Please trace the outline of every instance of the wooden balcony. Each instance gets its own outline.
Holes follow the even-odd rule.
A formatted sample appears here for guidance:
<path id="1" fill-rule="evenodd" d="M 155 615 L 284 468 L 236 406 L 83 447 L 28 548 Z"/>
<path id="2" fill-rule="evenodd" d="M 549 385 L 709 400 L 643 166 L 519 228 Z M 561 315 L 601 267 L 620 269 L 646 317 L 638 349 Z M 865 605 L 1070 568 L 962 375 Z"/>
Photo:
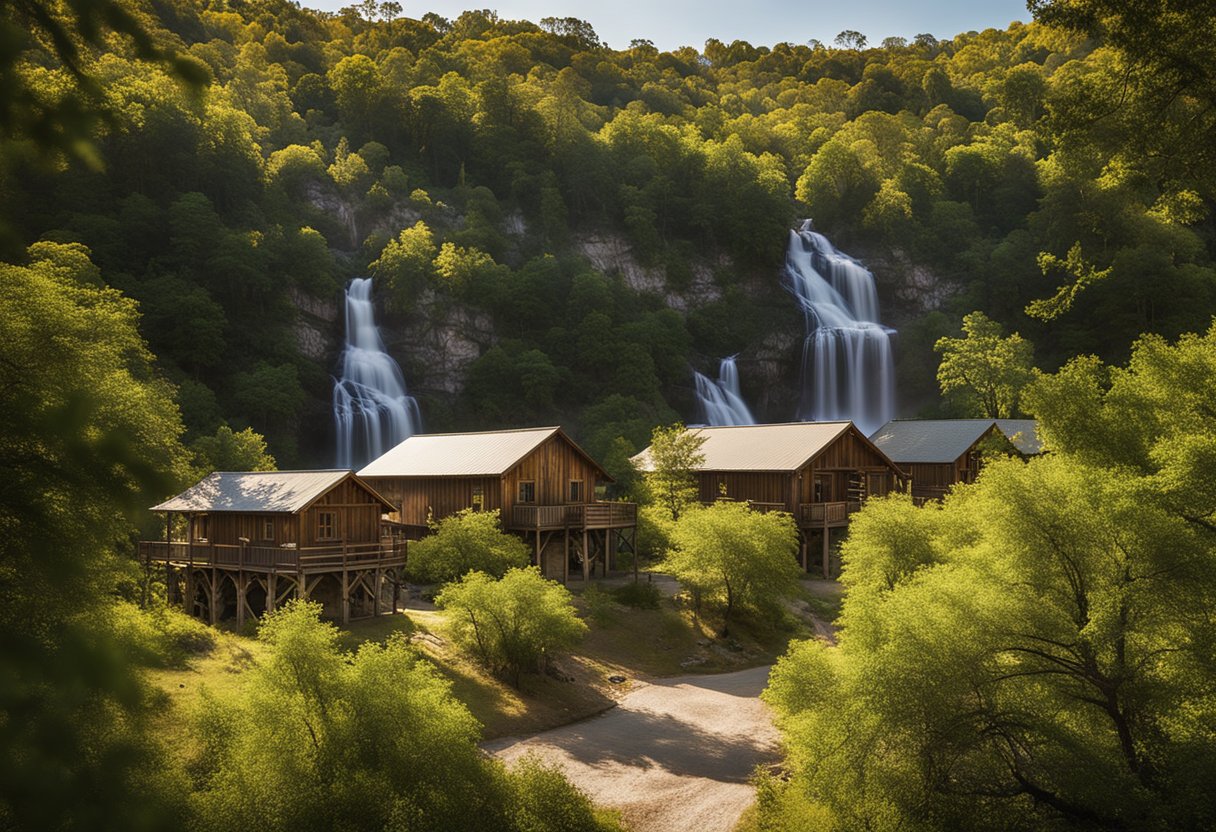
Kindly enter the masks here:
<path id="1" fill-rule="evenodd" d="M 626 528 L 637 526 L 637 507 L 635 503 L 605 501 L 585 504 L 557 505 L 514 505 L 510 519 L 510 529 L 546 530 L 567 528 L 590 529 Z"/>
<path id="2" fill-rule="evenodd" d="M 299 548 L 267 546 L 214 544 L 206 542 L 188 542 L 140 541 L 139 558 L 175 566 L 214 567 L 261 572 L 300 572 L 309 573 L 341 571 L 347 569 L 385 568 L 403 566 L 405 562 L 405 543 L 388 540 L 375 543 L 336 543 L 324 546 Z"/>
<path id="3" fill-rule="evenodd" d="M 838 502 L 828 502 L 801 504 L 799 508 L 799 524 L 804 528 L 842 527 L 848 525 L 848 515 L 860 509 L 860 501 L 840 501 Z"/>

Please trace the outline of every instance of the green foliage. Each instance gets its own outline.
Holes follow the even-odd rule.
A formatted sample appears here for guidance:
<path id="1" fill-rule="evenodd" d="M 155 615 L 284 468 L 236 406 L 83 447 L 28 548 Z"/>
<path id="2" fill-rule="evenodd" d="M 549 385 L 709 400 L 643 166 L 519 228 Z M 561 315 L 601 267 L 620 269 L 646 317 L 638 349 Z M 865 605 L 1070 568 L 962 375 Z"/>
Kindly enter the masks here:
<path id="1" fill-rule="evenodd" d="M 1216 431 L 1210 399 L 1216 374 L 1216 329 L 1169 344 L 1158 338 L 1142 339 L 1125 369 L 1082 358 L 1036 383 L 1029 394 L 1053 452 L 1025 463 L 1012 459 L 990 463 L 975 484 L 961 489 L 921 517 L 899 500 L 868 502 L 854 522 L 844 554 L 848 585 L 837 648 L 810 641 L 796 646 L 776 665 L 765 697 L 776 710 L 790 750 L 791 778 L 764 810 L 776 825 L 784 813 L 808 811 L 823 817 L 824 829 L 935 827 L 986 829 L 1077 828 L 1203 828 L 1216 816 L 1216 806 L 1199 773 L 1216 764 L 1216 747 L 1202 726 L 1211 722 L 1212 632 L 1207 615 L 1216 595 L 1211 566 L 1216 555 L 1210 477 Z"/>
<path id="2" fill-rule="evenodd" d="M 398 636 L 383 644 L 365 643 L 353 656 L 338 651 L 338 629 L 319 620 L 320 604 L 293 602 L 264 618 L 258 635 L 270 648 L 268 657 L 248 672 L 249 678 L 238 700 L 207 698 L 198 716 L 199 753 L 192 766 L 200 788 L 192 796 L 197 830 L 271 829 L 329 829 L 357 817 L 363 829 L 482 827 L 492 829 L 508 828 L 509 801 L 497 770 L 477 749 L 478 725 L 464 706 L 451 697 L 448 684 Z"/>
<path id="3" fill-rule="evenodd" d="M 672 520 L 679 520 L 680 516 L 696 504 L 699 498 L 695 472 L 704 461 L 704 454 L 699 450 L 706 440 L 695 430 L 687 430 L 681 422 L 665 427 L 659 426 L 654 429 L 647 455 L 645 482 L 651 501 L 663 509 Z"/>
<path id="4" fill-rule="evenodd" d="M 182 429 L 171 387 L 154 374 L 148 350 L 138 334 L 136 305 L 112 289 L 100 287 L 86 248 L 45 242 L 30 248 L 28 266 L 0 265 L 0 457 L 5 473 L 0 492 L 0 695 L 0 813 L 13 828 L 171 828 L 179 823 L 175 780 L 148 731 L 147 693 L 134 671 L 112 595 L 137 511 L 171 492 L 186 478 L 186 456 L 178 441 Z"/>
<path id="5" fill-rule="evenodd" d="M 530 559 L 528 548 L 517 536 L 501 531 L 498 510 L 480 511 L 468 509 L 450 516 L 434 524 L 428 536 L 410 546 L 408 570 L 411 579 L 425 583 L 445 583 L 459 578 L 471 571 L 484 572 L 497 578 L 503 576 L 509 568 L 526 566 Z"/>
<path id="6" fill-rule="evenodd" d="M 194 456 L 194 468 L 200 478 L 214 471 L 272 471 L 278 469 L 274 457 L 268 453 L 264 438 L 249 428 L 236 432 L 226 425 L 221 425 L 213 436 L 202 436 L 189 446 Z"/>
<path id="7" fill-rule="evenodd" d="M 701 602 L 719 606 L 722 611 L 722 636 L 728 635 L 732 614 L 744 611 L 772 624 L 783 618 L 782 602 L 797 595 L 800 568 L 797 562 L 797 531 L 791 516 L 780 512 L 762 513 L 752 511 L 746 504 L 720 501 L 707 507 L 688 510 L 677 519 L 672 537 L 673 546 L 660 568 L 672 574 Z"/>
<path id="8" fill-rule="evenodd" d="M 965 415 L 992 418 L 1010 418 L 1020 414 L 1019 399 L 1023 389 L 1034 379 L 1033 346 L 1016 333 L 1003 338 L 1003 328 L 980 312 L 973 312 L 963 318 L 963 338 L 942 337 L 933 348 L 942 355 L 937 374 L 943 394 L 953 398 Z"/>
<path id="9" fill-rule="evenodd" d="M 629 582 L 613 590 L 613 595 L 618 602 L 624 605 L 640 609 L 659 609 L 661 605 L 662 595 L 657 585 L 649 581 L 639 581 Z"/>
<path id="10" fill-rule="evenodd" d="M 129 657 L 136 665 L 162 667 L 183 667 L 189 658 L 208 652 L 216 645 L 215 631 L 198 620 L 176 609 L 157 604 L 145 609 L 131 602 L 119 601 L 112 608 L 110 618 L 118 642 L 124 645 L 129 652 Z"/>
<path id="11" fill-rule="evenodd" d="M 436 597 L 436 605 L 446 611 L 456 638 L 488 668 L 503 674 L 518 688 L 524 672 L 537 672 L 554 652 L 569 648 L 581 639 L 587 628 L 576 614 L 569 591 L 557 582 L 545 580 L 536 567 L 509 569 L 501 579 L 496 580 L 481 572 L 470 572 L 460 580 L 446 585 Z"/>
<path id="12" fill-rule="evenodd" d="M 369 267 L 372 272 L 393 295 L 395 304 L 405 309 L 426 287 L 435 273 L 433 264 L 437 251 L 431 230 L 421 219 L 410 228 L 402 230 L 396 239 L 390 240 L 381 252 L 379 258 L 371 263 Z"/>

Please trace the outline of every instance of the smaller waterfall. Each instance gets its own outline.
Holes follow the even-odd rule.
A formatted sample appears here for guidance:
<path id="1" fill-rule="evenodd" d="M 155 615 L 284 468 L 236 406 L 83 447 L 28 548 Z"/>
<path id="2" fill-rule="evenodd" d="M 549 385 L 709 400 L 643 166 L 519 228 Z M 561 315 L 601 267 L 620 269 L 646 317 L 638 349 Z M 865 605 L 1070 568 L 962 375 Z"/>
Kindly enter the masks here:
<path id="1" fill-rule="evenodd" d="M 791 230 L 785 269 L 786 284 L 798 300 L 806 319 L 806 337 L 804 342 L 801 401 L 798 414 L 799 420 L 852 420 L 867 436 L 886 423 L 894 413 L 894 370 L 891 341 L 895 331 L 879 323 L 877 294 L 873 274 L 851 257 L 836 250 L 827 238 L 813 230 L 809 219 L 795 232 Z"/>
<path id="2" fill-rule="evenodd" d="M 698 372 L 694 372 L 697 398 L 704 412 L 707 426 L 755 425 L 755 420 L 741 395 L 735 355 L 721 360 L 719 368 L 719 375 L 716 381 Z"/>
<path id="3" fill-rule="evenodd" d="M 337 467 L 358 469 L 421 429 L 420 413 L 415 399 L 408 395 L 400 367 L 386 352 L 374 319 L 371 278 L 355 278 L 348 284 L 345 297 L 346 343 L 341 359 L 341 371 L 333 387 L 333 408 L 337 438 Z"/>

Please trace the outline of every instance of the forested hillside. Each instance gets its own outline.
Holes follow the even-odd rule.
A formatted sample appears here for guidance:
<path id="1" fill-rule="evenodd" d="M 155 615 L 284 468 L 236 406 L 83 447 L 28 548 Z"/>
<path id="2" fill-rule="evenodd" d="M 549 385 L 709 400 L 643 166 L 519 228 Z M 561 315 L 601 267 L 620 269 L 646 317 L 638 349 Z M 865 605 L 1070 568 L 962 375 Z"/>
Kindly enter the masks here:
<path id="1" fill-rule="evenodd" d="M 885 319 L 899 328 L 900 397 L 904 414 L 937 409 L 932 343 L 977 308 L 1037 344 L 1037 364 L 1049 370 L 1081 351 L 1122 361 L 1136 335 L 1204 330 L 1215 301 L 1206 114 L 1189 98 L 1149 99 L 1145 86 L 1170 83 L 1101 39 L 1039 23 L 939 39 L 887 39 L 876 48 L 848 32 L 834 45 L 719 43 L 661 53 L 645 40 L 611 51 L 581 20 L 508 21 L 486 11 L 411 20 L 393 3 L 366 3 L 329 16 L 273 1 L 157 0 L 142 7 L 155 49 L 177 61 L 147 61 L 149 45 L 115 33 L 79 58 L 104 114 L 49 154 L 34 125 L 0 157 L 1 254 L 12 263 L 70 257 L 84 279 L 112 286 L 139 302 L 141 329 L 162 373 L 176 385 L 189 443 L 225 425 L 262 432 L 281 465 L 331 463 L 329 395 L 341 332 L 341 286 L 352 276 L 373 274 L 384 302 L 386 337 L 422 407 L 428 430 L 563 422 L 596 454 L 618 458 L 642 444 L 654 423 L 695 416 L 689 375 L 737 352 L 746 394 L 763 420 L 791 419 L 802 336 L 802 317 L 778 279 L 789 227 L 801 215 L 877 272 Z M 81 94 L 50 40 L 25 33 L 4 63 L 29 89 L 11 112 L 35 113 Z"/>

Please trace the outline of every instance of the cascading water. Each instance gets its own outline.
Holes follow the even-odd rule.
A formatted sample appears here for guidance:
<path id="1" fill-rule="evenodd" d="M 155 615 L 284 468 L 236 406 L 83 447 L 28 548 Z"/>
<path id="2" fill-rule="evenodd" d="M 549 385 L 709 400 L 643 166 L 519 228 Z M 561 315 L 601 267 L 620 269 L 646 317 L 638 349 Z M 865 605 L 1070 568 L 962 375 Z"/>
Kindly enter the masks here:
<path id="1" fill-rule="evenodd" d="M 698 401 L 704 412 L 707 426 L 755 425 L 755 420 L 740 393 L 739 378 L 734 356 L 721 360 L 719 368 L 719 376 L 716 381 L 694 370 L 694 379 Z"/>
<path id="2" fill-rule="evenodd" d="M 804 341 L 801 396 L 797 418 L 810 421 L 851 420 L 868 436 L 888 421 L 894 414 L 894 369 L 891 342 L 896 330 L 880 325 L 874 275 L 854 259 L 836 250 L 826 238 L 813 230 L 809 219 L 796 232 L 791 230 L 784 275 L 804 312 L 807 333 Z"/>
<path id="3" fill-rule="evenodd" d="M 371 278 L 355 278 L 347 285 L 345 300 L 346 343 L 341 359 L 342 367 L 333 389 L 333 407 L 337 440 L 337 467 L 358 469 L 421 429 L 421 416 L 415 399 L 408 395 L 400 367 L 386 352 L 374 320 Z"/>

